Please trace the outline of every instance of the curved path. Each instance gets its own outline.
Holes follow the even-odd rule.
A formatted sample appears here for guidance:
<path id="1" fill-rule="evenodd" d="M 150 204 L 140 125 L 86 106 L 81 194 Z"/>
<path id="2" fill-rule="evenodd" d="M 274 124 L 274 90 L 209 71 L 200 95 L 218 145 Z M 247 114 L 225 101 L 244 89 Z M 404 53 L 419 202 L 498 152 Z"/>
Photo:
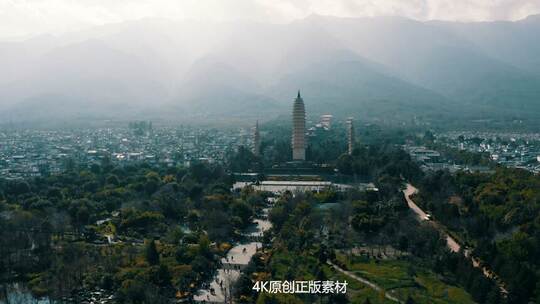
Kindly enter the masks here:
<path id="1" fill-rule="evenodd" d="M 420 221 L 425 220 L 428 214 L 422 210 L 411 198 L 412 195 L 418 192 L 417 188 L 408 183 L 406 188 L 403 192 L 408 205 L 410 209 L 414 211 Z M 447 245 L 449 249 L 453 252 L 459 252 L 461 248 L 457 241 L 444 231 L 438 222 L 434 221 L 431 221 L 431 224 L 443 234 L 446 239 Z"/>
<path id="2" fill-rule="evenodd" d="M 327 264 L 331 265 L 335 269 L 349 277 L 350 277 L 362 283 L 378 292 L 383 292 L 385 297 L 386 298 L 390 300 L 398 303 L 402 303 L 400 300 L 395 297 L 389 294 L 382 288 L 376 284 L 363 278 L 358 276 L 352 272 L 343 269 L 336 265 L 330 261 L 327 261 Z"/>
<path id="3" fill-rule="evenodd" d="M 464 256 L 472 261 L 474 267 L 480 267 L 483 272 L 484 276 L 495 281 L 499 288 L 502 294 L 505 295 L 508 293 L 505 287 L 505 285 L 495 273 L 490 269 L 486 266 L 482 264 L 478 258 L 472 256 L 470 250 L 466 249 L 462 251 Z M 412 195 L 418 192 L 418 189 L 407 182 L 406 187 L 403 191 L 405 198 L 410 209 L 414 211 L 420 221 L 425 220 L 427 213 L 422 210 L 411 198 Z M 431 224 L 441 233 L 445 236 L 447 245 L 450 250 L 457 253 L 460 252 L 461 247 L 458 242 L 447 233 L 441 224 L 435 221 L 431 221 Z"/>

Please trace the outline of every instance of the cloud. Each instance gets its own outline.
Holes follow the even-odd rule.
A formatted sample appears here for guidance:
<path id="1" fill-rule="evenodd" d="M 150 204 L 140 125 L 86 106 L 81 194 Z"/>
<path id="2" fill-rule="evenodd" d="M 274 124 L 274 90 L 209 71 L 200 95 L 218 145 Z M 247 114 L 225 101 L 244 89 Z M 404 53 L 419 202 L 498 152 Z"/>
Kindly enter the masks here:
<path id="1" fill-rule="evenodd" d="M 328 15 L 345 17 L 382 16 L 401 16 L 421 20 L 447 20 L 470 21 L 503 20 L 517 20 L 532 14 L 540 13 L 540 0 L 113 0 L 0 0 L 0 38 L 5 37 L 43 33 L 59 33 L 107 23 L 151 17 L 175 19 L 231 20 L 247 19 L 271 22 L 286 22 L 313 14 Z"/>
<path id="2" fill-rule="evenodd" d="M 540 14 L 540 0 L 319 0 L 315 1 L 311 0 L 290 1 L 278 0 L 261 1 L 270 7 L 291 5 L 295 7 L 297 16 L 311 13 L 346 17 L 379 16 L 401 16 L 419 20 L 437 20 L 470 21 L 509 20 L 515 20 L 524 18 L 532 14 Z"/>

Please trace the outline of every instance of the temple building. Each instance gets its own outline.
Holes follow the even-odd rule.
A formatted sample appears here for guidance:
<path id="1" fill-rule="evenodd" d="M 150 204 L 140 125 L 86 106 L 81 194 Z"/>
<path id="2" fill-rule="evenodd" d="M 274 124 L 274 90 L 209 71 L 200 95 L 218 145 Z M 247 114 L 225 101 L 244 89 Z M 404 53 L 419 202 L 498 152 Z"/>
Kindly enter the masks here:
<path id="1" fill-rule="evenodd" d="M 321 127 L 326 128 L 324 129 L 328 130 L 331 128 L 332 118 L 333 120 L 333 115 L 329 114 L 325 114 L 320 116 L 320 121 Z"/>
<path id="2" fill-rule="evenodd" d="M 352 155 L 353 148 L 355 141 L 355 134 L 354 129 L 353 118 L 351 117 L 349 117 L 346 122 L 347 124 L 347 130 L 348 154 L 351 155 Z"/>
<path id="3" fill-rule="evenodd" d="M 292 142 L 292 146 L 293 160 L 299 161 L 303 161 L 307 158 L 305 157 L 306 143 L 306 116 L 304 103 L 298 90 L 298 95 L 294 102 L 293 109 L 293 119 Z"/>
<path id="4" fill-rule="evenodd" d="M 260 156 L 260 149 L 261 141 L 259 128 L 258 121 L 258 119 L 254 128 L 253 135 L 253 144 L 252 151 L 255 156 Z"/>

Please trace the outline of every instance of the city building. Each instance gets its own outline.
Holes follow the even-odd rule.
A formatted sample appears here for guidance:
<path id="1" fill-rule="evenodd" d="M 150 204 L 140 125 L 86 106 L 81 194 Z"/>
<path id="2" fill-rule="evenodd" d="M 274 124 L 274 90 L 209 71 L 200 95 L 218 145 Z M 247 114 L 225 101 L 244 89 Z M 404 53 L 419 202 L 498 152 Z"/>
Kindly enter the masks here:
<path id="1" fill-rule="evenodd" d="M 353 148 L 355 141 L 355 134 L 354 129 L 353 118 L 351 117 L 350 116 L 347 120 L 347 126 L 348 146 L 348 154 L 351 155 L 352 155 Z"/>
<path id="2" fill-rule="evenodd" d="M 196 162 L 217 163 L 222 163 L 228 156 L 230 149 L 248 142 L 252 135 L 250 131 L 242 134 L 243 128 L 223 129 L 192 127 L 187 126 L 173 127 L 153 127 L 150 136 L 140 132 L 136 132 L 128 126 L 67 130 L 0 130 L 0 175 L 5 179 L 16 179 L 43 176 L 60 173 L 74 166 L 85 166 L 89 168 L 94 164 L 100 164 L 105 160 L 120 166 L 143 162 L 154 164 L 160 164 L 171 167 L 182 165 L 187 167 Z"/>
<path id="3" fill-rule="evenodd" d="M 333 115 L 329 114 L 325 114 L 320 116 L 320 121 L 321 127 L 326 128 L 324 129 L 329 129 L 331 128 L 331 124 L 333 117 Z"/>
<path id="4" fill-rule="evenodd" d="M 258 120 L 254 128 L 253 137 L 253 144 L 252 151 L 255 156 L 259 156 L 260 154 L 260 146 L 261 142 L 259 129 Z"/>
<path id="5" fill-rule="evenodd" d="M 298 91 L 298 95 L 294 102 L 293 109 L 293 121 L 292 140 L 292 144 L 293 160 L 303 161 L 305 160 L 306 138 L 306 116 L 304 104 L 302 97 L 301 99 L 300 91 Z"/>

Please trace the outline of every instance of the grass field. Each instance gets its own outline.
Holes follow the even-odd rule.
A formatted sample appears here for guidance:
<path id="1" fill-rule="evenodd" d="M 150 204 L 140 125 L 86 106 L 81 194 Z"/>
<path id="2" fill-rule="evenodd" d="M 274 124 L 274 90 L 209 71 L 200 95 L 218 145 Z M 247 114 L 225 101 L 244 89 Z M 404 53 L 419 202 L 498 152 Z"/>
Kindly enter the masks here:
<path id="1" fill-rule="evenodd" d="M 330 269 L 329 265 L 325 267 L 325 272 L 330 280 L 339 281 L 347 281 L 348 284 L 347 289 L 347 294 L 351 300 L 351 303 L 356 304 L 363 304 L 368 298 L 372 304 L 395 304 L 395 303 L 385 298 L 383 294 L 379 293 L 363 284 L 357 281 L 350 278 L 343 274 L 331 269 Z"/>
<path id="2" fill-rule="evenodd" d="M 459 287 L 450 285 L 444 282 L 434 273 L 427 269 L 414 265 L 410 262 L 405 260 L 385 260 L 376 262 L 367 258 L 357 257 L 353 257 L 350 259 L 343 255 L 337 255 L 338 259 L 347 266 L 348 270 L 380 286 L 387 292 L 401 300 L 405 301 L 409 296 L 413 299 L 415 303 L 438 303 L 461 304 L 474 303 L 471 297 L 466 291 Z M 354 303 L 362 303 L 366 297 L 370 298 L 371 303 L 393 303 L 383 298 L 383 297 L 373 290 L 362 286 L 355 286 L 362 284 L 358 282 L 354 287 L 350 285 L 351 287 L 351 298 Z M 352 284 L 353 279 L 349 278 L 347 281 Z"/>

